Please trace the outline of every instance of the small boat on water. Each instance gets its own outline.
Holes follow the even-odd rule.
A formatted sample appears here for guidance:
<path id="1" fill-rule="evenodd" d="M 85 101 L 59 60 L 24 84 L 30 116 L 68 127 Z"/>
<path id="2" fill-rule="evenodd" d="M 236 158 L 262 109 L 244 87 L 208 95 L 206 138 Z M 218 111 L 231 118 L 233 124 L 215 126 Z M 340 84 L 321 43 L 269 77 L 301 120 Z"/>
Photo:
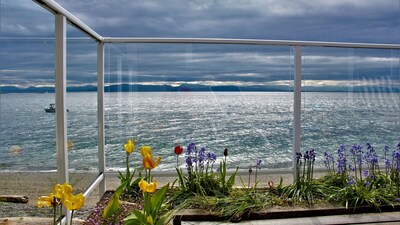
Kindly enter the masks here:
<path id="1" fill-rule="evenodd" d="M 50 113 L 55 113 L 56 107 L 55 109 L 55 104 L 53 103 L 51 103 L 49 107 L 50 108 L 45 108 L 45 110 L 44 108 L 45 112 Z M 68 112 L 69 112 L 68 108 L 67 111 Z"/>

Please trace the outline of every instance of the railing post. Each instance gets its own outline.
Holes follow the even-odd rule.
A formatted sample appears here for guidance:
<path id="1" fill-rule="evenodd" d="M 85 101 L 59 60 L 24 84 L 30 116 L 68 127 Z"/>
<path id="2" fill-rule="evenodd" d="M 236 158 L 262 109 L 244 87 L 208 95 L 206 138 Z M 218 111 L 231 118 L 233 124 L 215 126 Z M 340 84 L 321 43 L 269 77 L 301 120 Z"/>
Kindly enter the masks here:
<path id="1" fill-rule="evenodd" d="M 298 179 L 296 171 L 296 152 L 300 152 L 301 138 L 301 74 L 302 64 L 301 66 L 302 58 L 302 47 L 297 45 L 295 46 L 294 69 L 294 94 L 293 117 L 293 151 L 292 160 L 293 176 L 293 180 L 296 181 Z"/>
<path id="2" fill-rule="evenodd" d="M 99 174 L 104 174 L 105 170 L 105 142 L 104 119 L 104 43 L 99 41 L 98 46 L 98 78 L 97 89 L 98 121 L 98 155 L 99 165 L 98 163 Z M 99 193 L 100 199 L 104 194 L 106 189 L 106 185 L 105 176 L 103 178 L 99 184 Z"/>
<path id="3" fill-rule="evenodd" d="M 56 46 L 55 51 L 55 92 L 56 114 L 56 137 L 57 159 L 57 178 L 59 185 L 69 181 L 68 163 L 67 130 L 66 88 L 66 18 L 63 14 L 55 14 L 55 36 L 56 40 L 55 42 Z M 69 221 L 70 213 L 63 207 L 63 214 L 66 215 L 66 220 Z"/>

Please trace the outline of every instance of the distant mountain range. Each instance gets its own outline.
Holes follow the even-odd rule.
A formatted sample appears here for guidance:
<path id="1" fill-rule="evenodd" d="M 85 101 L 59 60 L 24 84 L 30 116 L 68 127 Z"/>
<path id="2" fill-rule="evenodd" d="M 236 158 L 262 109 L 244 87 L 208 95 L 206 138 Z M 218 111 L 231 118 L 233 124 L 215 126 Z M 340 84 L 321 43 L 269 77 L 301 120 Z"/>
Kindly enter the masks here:
<path id="1" fill-rule="evenodd" d="M 283 86 L 266 86 L 262 85 L 246 86 L 212 86 L 188 84 L 183 84 L 179 86 L 163 85 L 138 85 L 123 84 L 119 85 L 111 85 L 104 88 L 105 92 L 205 92 L 207 91 L 224 92 L 291 92 L 293 87 Z M 361 86 L 353 87 L 348 87 L 340 86 L 336 87 L 332 86 L 317 87 L 311 86 L 302 87 L 302 91 L 307 92 L 380 92 L 400 92 L 400 88 L 374 87 L 370 86 L 366 87 Z M 55 91 L 54 87 L 35 87 L 21 88 L 13 86 L 0 86 L 0 93 L 52 93 Z M 75 86 L 73 87 L 67 87 L 67 92 L 88 92 L 97 91 L 97 86 Z"/>

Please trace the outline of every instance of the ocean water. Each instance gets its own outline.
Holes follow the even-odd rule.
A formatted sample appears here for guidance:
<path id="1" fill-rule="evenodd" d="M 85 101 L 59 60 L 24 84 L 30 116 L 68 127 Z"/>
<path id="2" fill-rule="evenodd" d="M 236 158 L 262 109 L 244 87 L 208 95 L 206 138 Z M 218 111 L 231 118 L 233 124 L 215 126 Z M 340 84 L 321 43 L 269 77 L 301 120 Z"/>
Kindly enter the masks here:
<path id="1" fill-rule="evenodd" d="M 177 164 L 173 149 L 176 144 L 184 146 L 193 141 L 199 147 L 206 147 L 207 151 L 214 151 L 221 160 L 224 148 L 229 148 L 228 162 L 231 168 L 236 167 L 245 168 L 254 163 L 256 159 L 263 159 L 262 168 L 290 168 L 293 143 L 293 92 L 147 92 L 143 93 L 126 92 L 122 93 L 105 93 L 106 166 L 109 171 L 124 168 L 125 154 L 122 144 L 129 138 L 135 140 L 137 147 L 131 158 L 132 164 L 137 167 L 142 163 L 138 149 L 139 145 L 148 145 L 152 147 L 154 155 L 163 157 L 158 170 L 173 170 Z M 302 93 L 302 152 L 313 147 L 317 152 L 317 165 L 322 166 L 322 156 L 324 151 L 334 152 L 340 144 L 350 145 L 371 142 L 379 153 L 386 143 L 392 150 L 400 140 L 400 93 Z M 43 110 L 56 99 L 53 93 L 36 94 L 28 93 L 25 94 L 0 94 L 0 171 L 23 171 L 27 170 L 42 171 L 56 170 L 55 123 L 55 114 L 47 113 Z M 72 144 L 69 154 L 69 168 L 74 170 L 97 171 L 97 106 L 96 93 L 92 92 L 67 93 L 68 139 Z M 180 156 L 179 165 L 184 168 L 184 154 Z"/>

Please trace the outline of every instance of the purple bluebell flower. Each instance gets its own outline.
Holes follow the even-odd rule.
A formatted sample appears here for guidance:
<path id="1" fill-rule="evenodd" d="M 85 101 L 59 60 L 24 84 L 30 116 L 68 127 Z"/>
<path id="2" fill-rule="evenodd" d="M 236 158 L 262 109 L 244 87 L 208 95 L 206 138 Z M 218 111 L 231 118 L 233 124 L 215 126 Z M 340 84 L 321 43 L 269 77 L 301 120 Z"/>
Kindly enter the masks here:
<path id="1" fill-rule="evenodd" d="M 393 165 L 397 166 L 396 167 L 396 171 L 400 171 L 400 150 L 395 150 L 395 152 L 394 150 L 392 154 L 393 158 L 393 163 L 392 161 Z"/>
<path id="2" fill-rule="evenodd" d="M 314 149 L 310 149 L 309 152 L 310 159 L 313 161 L 315 161 L 316 154 Z"/>
<path id="3" fill-rule="evenodd" d="M 397 198 L 396 201 L 400 202 L 400 198 Z"/>
<path id="4" fill-rule="evenodd" d="M 385 145 L 383 149 L 383 152 L 386 154 L 389 150 L 389 146 L 387 145 Z"/>
<path id="5" fill-rule="evenodd" d="M 296 152 L 296 160 L 299 161 L 302 157 L 302 153 L 300 152 Z"/>
<path id="6" fill-rule="evenodd" d="M 378 157 L 375 155 L 373 155 L 370 159 L 371 164 L 376 167 L 377 165 L 378 167 Z"/>
<path id="7" fill-rule="evenodd" d="M 365 185 L 367 188 L 370 184 L 370 182 L 366 181 L 365 184 Z"/>
<path id="8" fill-rule="evenodd" d="M 362 147 L 361 145 L 357 145 L 355 148 L 356 160 L 357 165 L 360 167 L 361 167 L 363 163 L 362 156 L 363 154 Z"/>
<path id="9" fill-rule="evenodd" d="M 375 151 L 374 147 L 372 146 L 370 142 L 367 142 L 366 146 L 367 150 L 371 153 L 374 153 Z"/>
<path id="10" fill-rule="evenodd" d="M 355 169 L 350 163 L 348 166 L 350 171 L 355 171 Z"/>
<path id="11" fill-rule="evenodd" d="M 204 162 L 206 158 L 206 154 L 205 151 L 206 153 L 206 148 L 204 147 L 202 147 L 199 152 L 198 155 L 198 159 L 199 163 L 203 163 Z"/>
<path id="12" fill-rule="evenodd" d="M 207 155 L 207 160 L 212 163 L 214 163 L 215 162 L 217 157 L 215 153 L 211 152 L 208 152 Z"/>
<path id="13" fill-rule="evenodd" d="M 386 168 L 386 172 L 389 172 L 391 168 L 391 163 L 390 159 L 386 159 L 385 164 Z"/>
<path id="14" fill-rule="evenodd" d="M 400 141 L 397 145 L 397 150 L 399 150 L 400 152 Z"/>
<path id="15" fill-rule="evenodd" d="M 356 183 L 356 181 L 351 175 L 347 178 L 349 179 L 347 183 L 348 185 L 352 185 Z"/>
<path id="16" fill-rule="evenodd" d="M 186 159 L 186 164 L 187 168 L 192 168 L 193 165 L 192 156 L 187 156 Z"/>
<path id="17" fill-rule="evenodd" d="M 352 156 L 356 156 L 357 145 L 356 147 L 356 145 L 352 145 L 351 149 L 350 147 L 350 152 Z"/>
<path id="18" fill-rule="evenodd" d="M 328 153 L 330 152 L 325 151 L 324 154 L 325 159 L 324 161 L 325 165 L 329 171 L 331 169 L 330 166 L 333 166 L 334 159 L 332 155 L 333 154 Z"/>
<path id="19" fill-rule="evenodd" d="M 371 153 L 367 151 L 367 152 L 364 153 L 364 156 L 363 156 L 367 163 L 368 162 L 369 163 L 370 162 L 371 154 Z"/>
<path id="20" fill-rule="evenodd" d="M 393 157 L 397 160 L 400 160 L 400 150 L 395 150 L 393 153 Z"/>
<path id="21" fill-rule="evenodd" d="M 261 159 L 257 159 L 256 162 L 256 168 L 257 168 L 261 169 L 261 165 L 262 161 Z"/>
<path id="22" fill-rule="evenodd" d="M 367 170 L 363 170 L 363 176 L 366 177 L 369 175 L 369 171 Z"/>
<path id="23" fill-rule="evenodd" d="M 190 143 L 187 147 L 187 155 L 189 155 L 194 151 L 196 150 L 196 146 L 195 143 L 191 142 L 193 143 Z"/>
<path id="24" fill-rule="evenodd" d="M 310 159 L 310 155 L 308 150 L 307 150 L 304 155 L 304 159 L 306 160 Z"/>

